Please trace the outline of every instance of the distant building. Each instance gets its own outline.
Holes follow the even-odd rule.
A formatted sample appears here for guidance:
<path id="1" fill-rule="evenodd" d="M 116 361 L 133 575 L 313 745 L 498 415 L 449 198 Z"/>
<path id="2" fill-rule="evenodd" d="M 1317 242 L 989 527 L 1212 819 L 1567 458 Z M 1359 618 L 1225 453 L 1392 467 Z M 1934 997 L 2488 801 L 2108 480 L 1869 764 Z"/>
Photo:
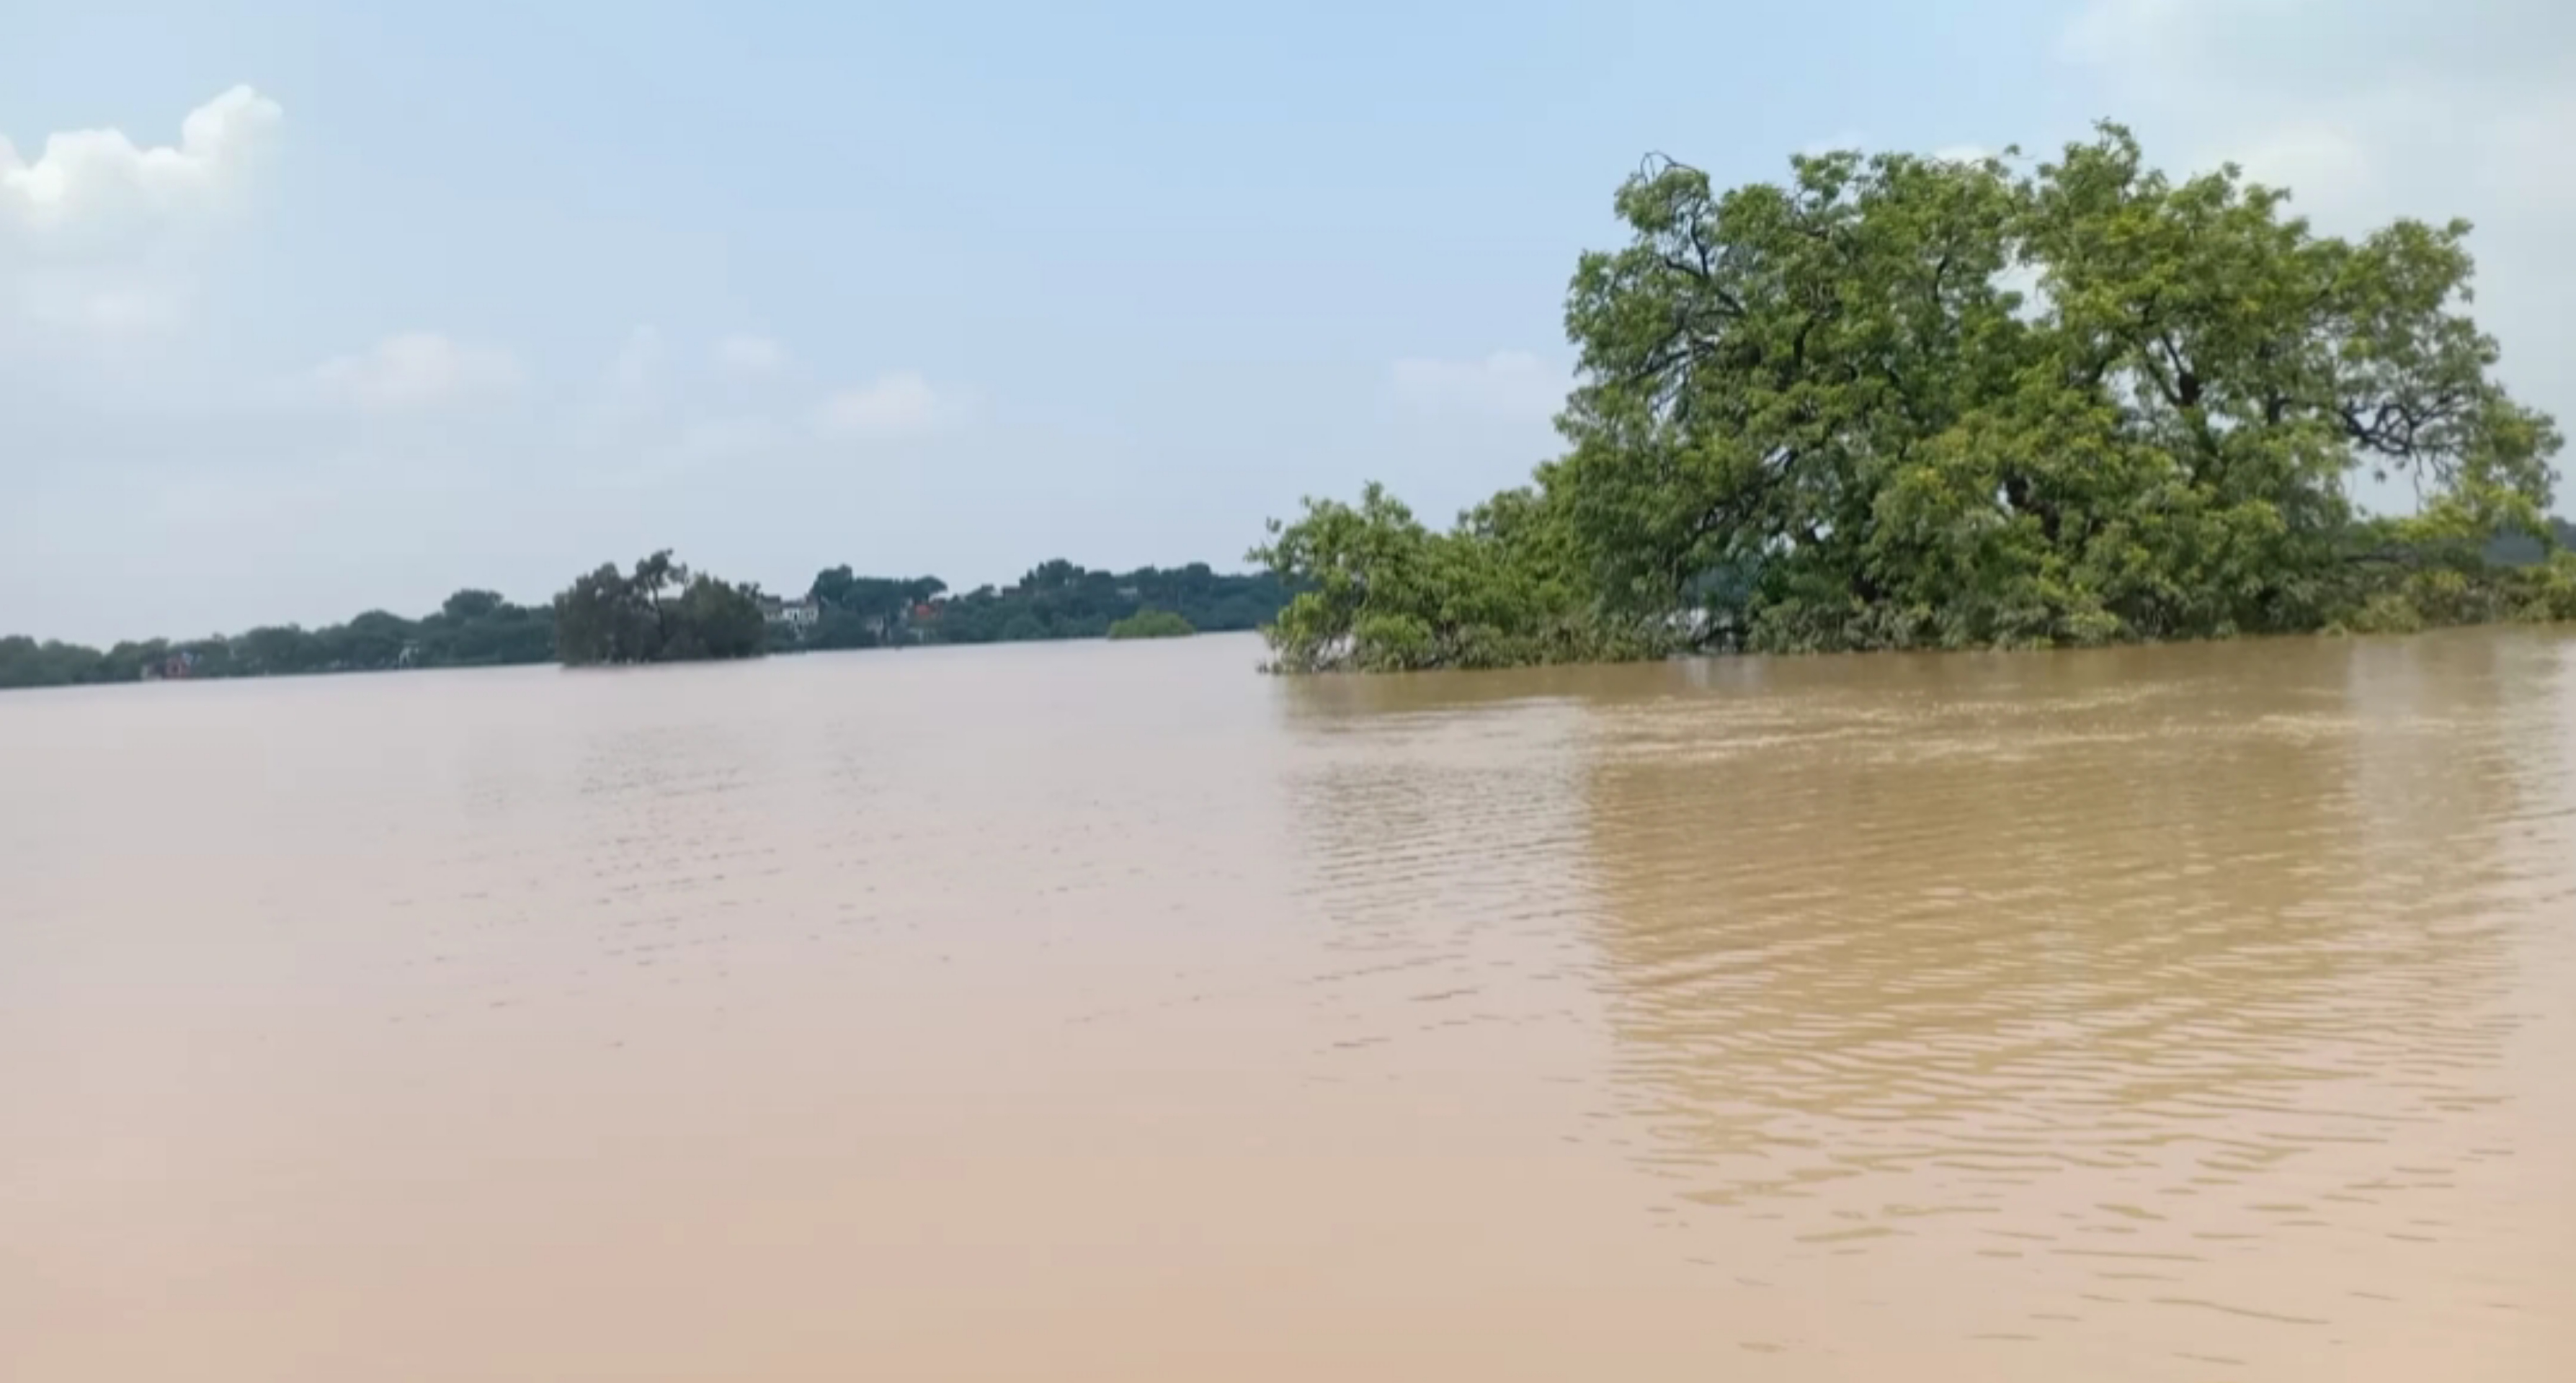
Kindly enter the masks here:
<path id="1" fill-rule="evenodd" d="M 183 680 L 194 677 L 197 667 L 196 654 L 190 650 L 178 650 L 158 659 L 145 663 L 141 671 L 141 680 Z"/>
<path id="2" fill-rule="evenodd" d="M 793 601 L 763 595 L 758 602 L 765 622 L 801 637 L 819 623 L 821 611 L 819 603 L 810 596 Z"/>

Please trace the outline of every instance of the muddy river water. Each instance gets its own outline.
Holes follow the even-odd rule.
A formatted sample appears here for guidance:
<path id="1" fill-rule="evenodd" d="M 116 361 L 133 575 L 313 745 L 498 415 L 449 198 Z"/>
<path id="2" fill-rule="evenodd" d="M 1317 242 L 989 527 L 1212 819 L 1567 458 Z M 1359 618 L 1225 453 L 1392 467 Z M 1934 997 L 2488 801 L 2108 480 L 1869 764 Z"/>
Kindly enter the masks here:
<path id="1" fill-rule="evenodd" d="M 1250 639 L 853 654 L 630 672 L 497 671 L 85 689 L 0 697 L 0 1377 L 31 1383 L 654 1383 L 683 1380 L 2387 1380 L 2576 1379 L 2576 635 L 2512 631 L 2084 653 L 1811 659 L 1358 680 L 1263 679 Z"/>

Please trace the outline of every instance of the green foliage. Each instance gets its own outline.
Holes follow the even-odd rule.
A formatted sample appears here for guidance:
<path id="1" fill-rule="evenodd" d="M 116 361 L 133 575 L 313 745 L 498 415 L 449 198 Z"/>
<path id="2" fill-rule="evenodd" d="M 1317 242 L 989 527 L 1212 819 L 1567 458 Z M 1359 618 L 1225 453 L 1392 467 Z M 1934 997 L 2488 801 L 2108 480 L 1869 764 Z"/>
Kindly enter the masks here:
<path id="1" fill-rule="evenodd" d="M 70 685 L 108 680 L 105 658 L 97 649 L 51 641 L 41 643 L 23 636 L 0 637 L 0 687 L 15 688 Z"/>
<path id="2" fill-rule="evenodd" d="M 622 575 L 612 563 L 579 577 L 554 599 L 556 655 L 566 665 L 660 662 L 753 657 L 765 650 L 765 625 L 755 591 L 700 573 L 694 575 L 663 549 L 637 562 L 632 572 Z"/>
<path id="3" fill-rule="evenodd" d="M 1285 582 L 1304 587 L 1268 630 L 1278 671 L 1360 670 L 1391 671 L 1447 666 L 1478 667 L 1644 656 L 1666 643 L 1649 624 L 1601 610 L 1592 602 L 1573 560 L 1578 550 L 1561 509 L 1536 491 L 1509 491 L 1468 513 L 1452 531 L 1434 534 L 1379 485 L 1370 484 L 1357 507 L 1309 498 L 1297 523 L 1271 523 L 1273 542 L 1250 553 Z"/>
<path id="4" fill-rule="evenodd" d="M 1083 567 L 1060 559 L 1041 563 L 1009 588 L 986 587 L 929 602 L 915 613 L 908 632 L 911 639 L 929 643 L 973 643 L 1051 639 L 1096 639 L 1106 636 L 1113 624 L 1148 609 L 1173 613 L 1198 632 L 1251 631 L 1270 621 L 1288 600 L 1292 590 L 1271 573 L 1219 574 L 1202 562 L 1171 569 L 1144 567 L 1121 573 Z"/>
<path id="5" fill-rule="evenodd" d="M 237 635 L 186 641 L 156 640 L 120 643 L 105 651 L 61 643 L 40 644 L 22 637 L 0 638 L 0 689 L 128 681 L 169 671 L 176 657 L 185 676 L 208 678 L 540 663 L 553 658 L 553 622 L 549 610 L 512 605 L 489 591 L 459 591 L 437 612 L 413 621 L 375 610 L 342 624 L 308 630 L 294 626 L 259 627 Z"/>
<path id="6" fill-rule="evenodd" d="M 2497 349 L 2468 316 L 2467 226 L 2397 222 L 2355 242 L 2321 236 L 2233 167 L 2178 183 L 2145 167 L 2128 131 L 2112 125 L 2019 177 L 2003 162 L 1838 153 L 1794 159 L 1789 181 L 1718 191 L 1701 171 L 1658 159 L 1619 191 L 1629 245 L 1581 257 L 1565 318 L 1582 373 L 1559 420 L 1566 453 L 1448 533 L 1432 534 L 1374 486 L 1357 508 L 1314 500 L 1257 555 L 1285 580 L 1312 584 L 1271 629 L 1282 668 L 1470 666 L 1656 650 L 1671 641 L 1772 650 L 2052 645 L 2512 617 L 2553 609 L 2555 563 L 2507 578 L 2483 554 L 2499 534 L 2545 534 L 2559 431 L 2492 379 Z M 2345 488 L 2362 471 L 2410 483 L 2424 503 L 2404 521 L 2362 520 Z"/>
<path id="7" fill-rule="evenodd" d="M 1271 619 L 1290 594 L 1269 572 L 1223 576 L 1201 563 L 1170 569 L 1145 567 L 1122 573 L 1088 569 L 1060 559 L 1039 564 L 1014 585 L 954 593 L 937 577 L 891 578 L 858 576 L 845 564 L 818 573 L 808 592 L 821 611 L 817 623 L 796 645 L 806 649 L 844 649 L 928 643 L 975 643 L 1103 638 L 1115 623 L 1149 609 L 1172 612 L 1198 631 L 1252 630 Z"/>
<path id="8" fill-rule="evenodd" d="M 1112 640 L 1164 639 L 1186 637 L 1196 634 L 1195 628 L 1181 615 L 1169 611 L 1148 609 L 1116 621 L 1109 626 L 1106 637 Z"/>

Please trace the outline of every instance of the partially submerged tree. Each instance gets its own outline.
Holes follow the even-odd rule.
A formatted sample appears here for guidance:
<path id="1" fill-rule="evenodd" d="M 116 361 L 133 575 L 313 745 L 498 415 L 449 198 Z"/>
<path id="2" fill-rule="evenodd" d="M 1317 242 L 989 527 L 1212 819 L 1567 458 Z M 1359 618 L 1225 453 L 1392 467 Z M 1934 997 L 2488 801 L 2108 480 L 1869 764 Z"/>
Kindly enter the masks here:
<path id="1" fill-rule="evenodd" d="M 754 591 L 687 569 L 664 549 L 638 561 L 630 575 L 609 564 L 580 577 L 554 600 L 556 656 L 567 665 L 739 658 L 757 655 L 764 649 L 765 625 Z"/>
<path id="2" fill-rule="evenodd" d="M 2400 221 L 2355 242 L 2320 235 L 2232 166 L 2178 183 L 2146 168 L 2128 131 L 2108 125 L 2023 177 L 2002 162 L 1841 153 L 1795 158 L 1790 181 L 1718 191 L 1700 170 L 1654 159 L 1618 193 L 1631 243 L 1581 258 L 1566 319 L 1582 374 L 1558 421 L 1569 448 L 1505 503 L 1545 517 L 1543 559 L 1474 564 L 1460 554 L 1515 551 L 1470 517 L 1452 534 L 1430 534 L 1373 486 L 1358 510 L 1318 503 L 1256 555 L 1318 591 L 1276 626 L 1283 666 L 1419 666 L 1526 660 L 1568 647 L 1533 621 L 1590 631 L 1600 649 L 1653 650 L 1647 629 L 1765 649 L 2057 644 L 2319 628 L 2398 601 L 2433 619 L 2558 614 L 2566 573 L 2496 580 L 2478 554 L 2497 532 L 2543 533 L 2560 436 L 2550 419 L 2515 402 L 2491 376 L 2498 350 L 2469 317 L 2468 226 Z M 2347 486 L 2363 472 L 2412 486 L 2420 505 L 2406 520 L 2362 519 Z M 1537 573 L 1549 597 L 1534 603 L 1504 593 Z"/>
<path id="3" fill-rule="evenodd" d="M 1634 657 L 1663 646 L 1660 628 L 1597 608 L 1577 560 L 1579 550 L 1560 510 L 1538 491 L 1509 490 L 1471 511 L 1450 532 L 1432 533 L 1380 485 L 1370 484 L 1357 506 L 1310 498 L 1299 521 L 1271 523 L 1273 541 L 1249 554 L 1302 588 L 1268 631 L 1279 671 L 1402 670 L 1447 666 L 1482 667 Z"/>

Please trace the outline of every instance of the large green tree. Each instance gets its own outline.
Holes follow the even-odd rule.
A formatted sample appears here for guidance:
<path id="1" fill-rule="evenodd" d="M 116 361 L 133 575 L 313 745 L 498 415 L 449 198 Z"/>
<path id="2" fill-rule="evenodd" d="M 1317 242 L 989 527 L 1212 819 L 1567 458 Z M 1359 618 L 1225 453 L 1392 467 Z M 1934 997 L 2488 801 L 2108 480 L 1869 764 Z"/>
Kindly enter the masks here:
<path id="1" fill-rule="evenodd" d="M 2558 431 L 2494 380 L 2497 347 L 2470 319 L 2467 226 L 2400 221 L 2355 241 L 2321 235 L 2232 167 L 2178 182 L 2146 167 L 2128 131 L 2112 125 L 2021 175 L 2004 162 L 1840 153 L 1794 158 L 1789 179 L 1720 191 L 1702 171 L 1658 158 L 1618 192 L 1629 244 L 1581 257 L 1565 317 L 1581 373 L 1559 421 L 1568 448 L 1508 503 L 1545 519 L 1543 557 L 1462 571 L 1462 554 L 1504 550 L 1483 510 L 1448 534 L 1427 534 L 1374 489 L 1357 510 L 1317 503 L 1256 556 L 1317 589 L 1274 626 L 1283 665 L 1460 665 L 1566 654 L 1588 640 L 1534 636 L 1591 622 L 1596 646 L 1648 651 L 1640 631 L 1768 649 L 2051 644 L 2158 638 L 2565 611 L 2566 567 L 2502 580 L 2479 551 L 2498 532 L 2544 533 Z M 2367 472 L 2421 497 L 2406 520 L 2358 515 L 2350 482 Z M 1554 595 L 1536 603 L 1508 595 L 1536 572 Z"/>

